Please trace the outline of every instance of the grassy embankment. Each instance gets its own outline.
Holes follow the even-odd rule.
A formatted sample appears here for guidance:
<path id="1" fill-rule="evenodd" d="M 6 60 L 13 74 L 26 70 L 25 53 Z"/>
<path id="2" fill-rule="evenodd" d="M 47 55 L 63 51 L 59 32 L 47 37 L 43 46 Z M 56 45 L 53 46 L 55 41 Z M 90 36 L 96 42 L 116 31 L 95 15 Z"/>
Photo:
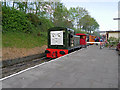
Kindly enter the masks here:
<path id="1" fill-rule="evenodd" d="M 47 32 L 48 28 L 52 27 L 54 26 L 52 22 L 48 19 L 47 19 L 44 17 L 39 17 L 36 15 L 32 13 L 27 13 L 27 14 L 23 12 L 10 7 L 2 7 L 2 22 L 3 20 L 2 29 L 2 47 L 4 48 L 8 47 L 13 48 L 13 47 L 18 48 L 29 48 L 40 47 L 44 45 L 47 45 Z"/>
<path id="2" fill-rule="evenodd" d="M 47 36 L 46 32 L 41 32 L 41 35 L 40 36 L 29 34 L 28 34 L 21 32 L 8 32 L 4 34 L 2 34 L 2 47 L 9 47 L 24 48 L 29 48 L 40 47 L 44 45 L 47 45 Z"/>

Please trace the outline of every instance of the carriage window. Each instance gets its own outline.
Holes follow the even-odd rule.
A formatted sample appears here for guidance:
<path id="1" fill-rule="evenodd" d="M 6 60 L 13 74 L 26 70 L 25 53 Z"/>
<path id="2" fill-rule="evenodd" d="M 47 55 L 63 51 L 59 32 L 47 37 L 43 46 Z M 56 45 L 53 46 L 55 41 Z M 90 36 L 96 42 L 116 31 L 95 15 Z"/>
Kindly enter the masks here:
<path id="1" fill-rule="evenodd" d="M 80 39 L 83 39 L 83 36 L 80 36 Z"/>

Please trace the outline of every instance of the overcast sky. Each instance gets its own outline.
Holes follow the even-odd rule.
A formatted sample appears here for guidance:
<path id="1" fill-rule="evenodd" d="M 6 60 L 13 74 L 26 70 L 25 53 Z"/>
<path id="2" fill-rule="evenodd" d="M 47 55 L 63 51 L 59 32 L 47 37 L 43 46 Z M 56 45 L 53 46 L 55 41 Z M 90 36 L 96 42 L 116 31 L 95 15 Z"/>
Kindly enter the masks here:
<path id="1" fill-rule="evenodd" d="M 62 3 L 69 9 L 71 7 L 77 7 L 77 6 L 85 8 L 87 11 L 88 9 L 89 14 L 96 19 L 96 20 L 99 24 L 100 25 L 100 29 L 98 30 L 103 31 L 114 30 L 118 30 L 118 20 L 113 20 L 113 18 L 117 18 L 118 16 L 118 1 L 120 0 L 61 0 Z"/>

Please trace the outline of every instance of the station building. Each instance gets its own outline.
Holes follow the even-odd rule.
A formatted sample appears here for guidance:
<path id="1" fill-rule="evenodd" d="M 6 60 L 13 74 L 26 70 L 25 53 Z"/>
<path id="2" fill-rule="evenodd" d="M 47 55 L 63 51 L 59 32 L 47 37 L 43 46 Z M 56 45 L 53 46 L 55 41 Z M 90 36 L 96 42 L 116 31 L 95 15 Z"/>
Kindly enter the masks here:
<path id="1" fill-rule="evenodd" d="M 114 37 L 118 39 L 119 37 L 120 39 L 120 30 L 116 30 L 118 31 L 106 31 L 106 38 L 107 40 L 111 37 Z"/>

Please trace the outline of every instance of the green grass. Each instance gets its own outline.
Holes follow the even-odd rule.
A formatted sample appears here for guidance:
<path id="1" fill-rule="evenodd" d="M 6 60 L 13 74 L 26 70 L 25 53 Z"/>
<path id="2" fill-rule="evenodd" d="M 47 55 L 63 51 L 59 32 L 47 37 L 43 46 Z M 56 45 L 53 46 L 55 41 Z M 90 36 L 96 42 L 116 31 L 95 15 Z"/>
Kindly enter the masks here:
<path id="1" fill-rule="evenodd" d="M 35 34 L 28 34 L 21 32 L 6 32 L 8 33 L 3 33 L 2 36 L 2 47 L 9 47 L 24 48 L 29 48 L 40 47 L 44 45 L 47 45 L 47 33 L 45 32 L 39 32 L 43 35 L 37 36 L 37 34 L 33 33 Z"/>

